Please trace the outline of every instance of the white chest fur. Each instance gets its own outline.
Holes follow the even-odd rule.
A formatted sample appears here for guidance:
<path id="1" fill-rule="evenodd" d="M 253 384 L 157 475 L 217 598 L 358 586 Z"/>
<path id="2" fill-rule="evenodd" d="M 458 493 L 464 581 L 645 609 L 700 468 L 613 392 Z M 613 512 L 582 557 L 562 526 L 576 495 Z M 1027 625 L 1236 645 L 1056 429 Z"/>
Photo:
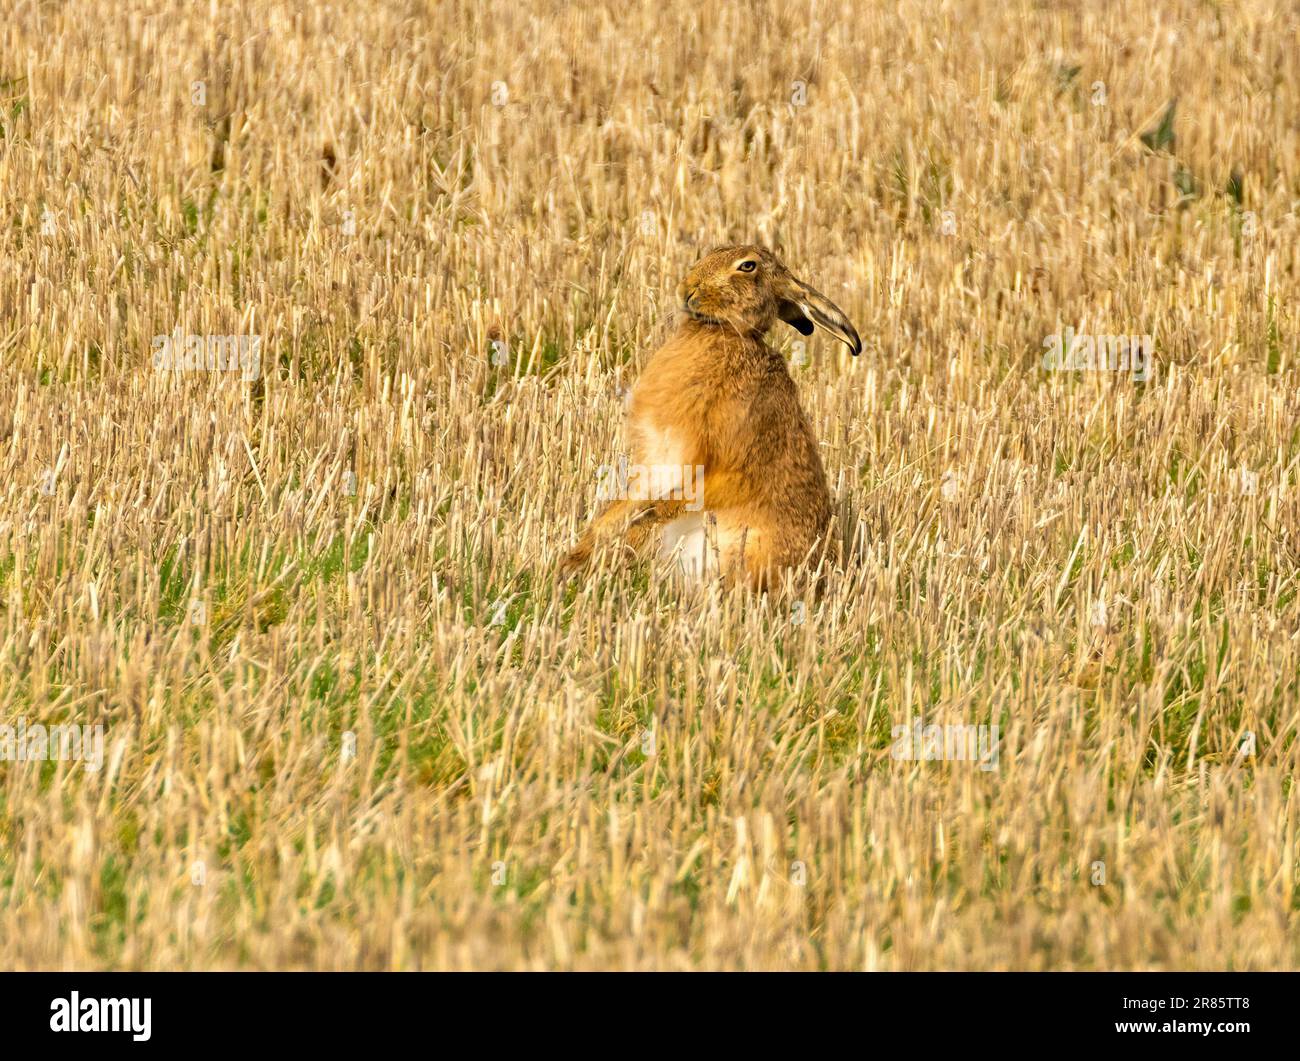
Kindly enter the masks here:
<path id="1" fill-rule="evenodd" d="M 684 464 L 686 448 L 677 433 L 667 429 L 662 429 L 648 423 L 641 423 L 639 434 L 639 451 L 636 456 L 639 462 L 650 466 L 680 467 Z"/>

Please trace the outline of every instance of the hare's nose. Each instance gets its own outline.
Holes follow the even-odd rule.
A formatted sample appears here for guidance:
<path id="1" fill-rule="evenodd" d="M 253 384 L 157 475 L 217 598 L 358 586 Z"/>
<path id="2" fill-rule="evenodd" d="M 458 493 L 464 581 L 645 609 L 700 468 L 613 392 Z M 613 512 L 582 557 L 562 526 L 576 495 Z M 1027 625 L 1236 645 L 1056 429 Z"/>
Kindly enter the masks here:
<path id="1" fill-rule="evenodd" d="M 680 293 L 683 303 L 688 307 L 693 307 L 696 297 L 696 289 L 683 284 L 680 289 Z"/>

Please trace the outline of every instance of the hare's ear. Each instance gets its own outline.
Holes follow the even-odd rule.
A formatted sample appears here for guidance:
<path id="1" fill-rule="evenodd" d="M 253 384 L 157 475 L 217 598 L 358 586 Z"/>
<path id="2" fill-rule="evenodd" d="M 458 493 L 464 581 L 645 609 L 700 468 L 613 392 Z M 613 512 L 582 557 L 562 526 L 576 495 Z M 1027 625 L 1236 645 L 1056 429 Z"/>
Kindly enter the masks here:
<path id="1" fill-rule="evenodd" d="M 797 303 L 791 301 L 783 300 L 778 305 L 778 314 L 781 320 L 788 324 L 805 336 L 813 334 L 814 326 L 804 313 Z"/>
<path id="2" fill-rule="evenodd" d="M 826 297 L 802 282 L 790 277 L 787 290 L 780 297 L 778 305 L 778 317 L 806 336 L 811 334 L 815 325 L 825 330 L 846 344 L 854 356 L 860 355 L 862 346 L 860 337 L 846 315 Z"/>

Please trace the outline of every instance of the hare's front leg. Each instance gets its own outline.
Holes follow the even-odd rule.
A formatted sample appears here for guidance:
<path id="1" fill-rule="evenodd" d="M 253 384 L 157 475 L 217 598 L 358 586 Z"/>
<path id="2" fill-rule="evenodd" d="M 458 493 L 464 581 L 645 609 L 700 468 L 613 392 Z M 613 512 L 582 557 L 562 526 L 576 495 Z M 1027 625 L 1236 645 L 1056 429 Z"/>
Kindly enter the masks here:
<path id="1" fill-rule="evenodd" d="M 625 546 L 634 553 L 640 550 L 657 527 L 676 518 L 683 511 L 684 503 L 681 499 L 637 500 L 622 499 L 608 502 L 594 518 L 590 526 L 575 546 L 561 561 L 561 573 L 567 576 L 587 565 L 599 541 L 620 537 Z"/>

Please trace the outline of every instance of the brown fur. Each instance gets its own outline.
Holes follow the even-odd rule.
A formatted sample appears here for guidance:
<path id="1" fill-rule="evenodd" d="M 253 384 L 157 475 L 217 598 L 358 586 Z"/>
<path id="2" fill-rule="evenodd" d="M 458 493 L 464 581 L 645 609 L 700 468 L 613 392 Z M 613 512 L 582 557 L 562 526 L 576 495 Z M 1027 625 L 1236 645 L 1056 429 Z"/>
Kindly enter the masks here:
<path id="1" fill-rule="evenodd" d="M 856 354 L 862 344 L 844 314 L 824 297 L 794 278 L 774 255 L 756 246 L 719 247 L 694 265 L 679 289 L 684 315 L 675 334 L 651 358 L 632 392 L 628 434 L 633 466 L 703 466 L 703 506 L 711 524 L 707 534 L 724 579 L 742 578 L 757 588 L 767 588 L 782 572 L 803 562 L 824 538 L 831 514 L 830 497 L 817 443 L 782 356 L 764 342 L 764 334 L 780 318 L 807 335 L 815 324 L 837 336 Z M 686 514 L 684 495 L 677 489 L 661 499 L 612 501 L 603 508 L 561 566 L 569 574 L 584 566 L 601 540 L 619 539 L 633 552 L 639 551 L 660 527 Z M 633 480 L 629 495 L 646 494 Z M 754 269 L 741 270 L 738 264 L 753 261 Z"/>

